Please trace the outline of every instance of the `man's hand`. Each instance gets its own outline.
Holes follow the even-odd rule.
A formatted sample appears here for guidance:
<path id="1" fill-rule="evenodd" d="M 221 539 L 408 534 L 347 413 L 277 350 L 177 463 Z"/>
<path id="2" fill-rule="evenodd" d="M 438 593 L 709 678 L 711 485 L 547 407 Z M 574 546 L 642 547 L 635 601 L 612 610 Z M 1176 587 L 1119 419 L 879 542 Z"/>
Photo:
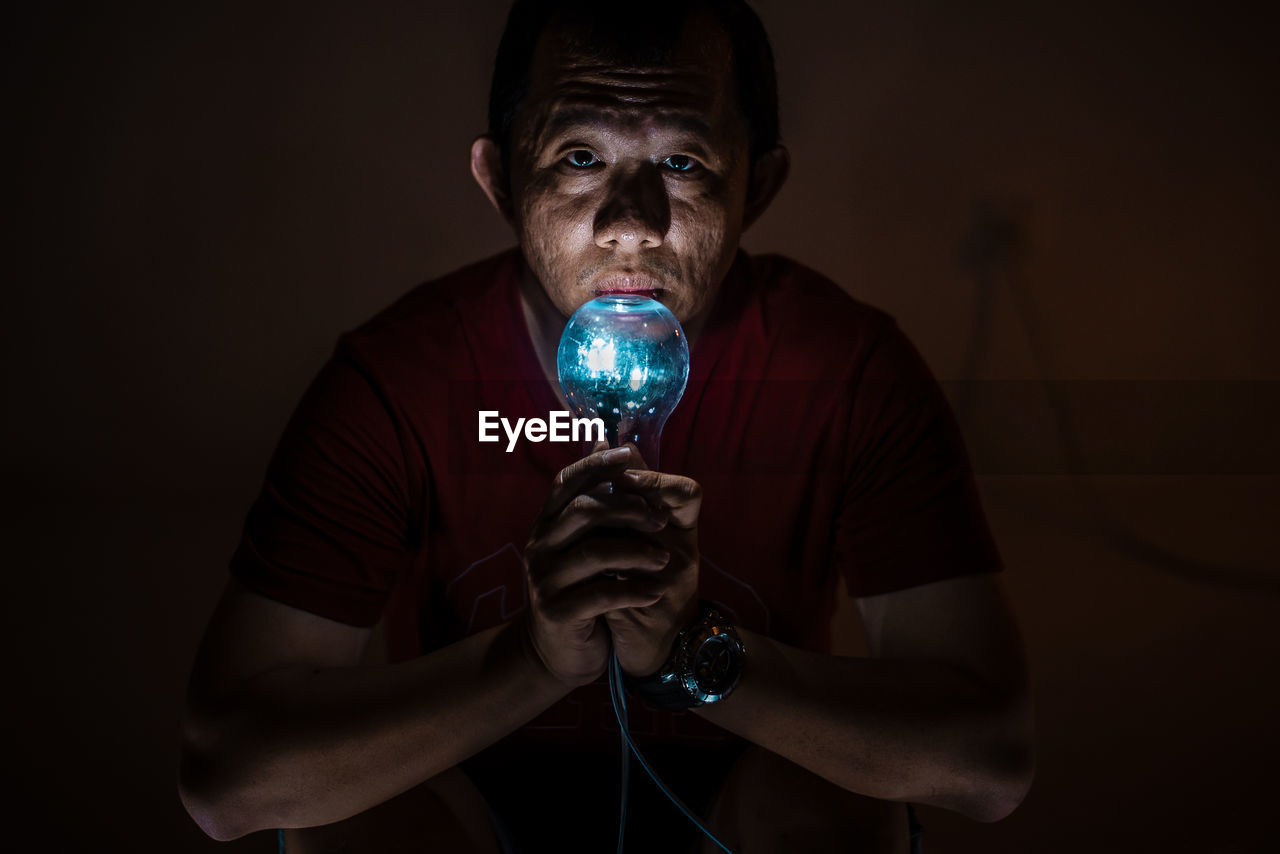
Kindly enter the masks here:
<path id="1" fill-rule="evenodd" d="M 641 606 L 608 611 L 605 616 L 622 670 L 633 676 L 644 676 L 658 671 L 670 654 L 676 635 L 696 617 L 698 609 L 698 582 L 699 560 L 697 525 L 701 502 L 701 486 L 689 478 L 643 469 L 631 468 L 613 480 L 615 495 L 640 497 L 649 506 L 665 511 L 668 520 L 665 526 L 648 536 L 671 555 L 670 560 L 655 576 L 661 594 L 657 601 Z"/>
<path id="2" fill-rule="evenodd" d="M 641 613 L 654 606 L 665 614 L 670 575 L 663 570 L 669 566 L 685 563 L 684 555 L 646 536 L 663 532 L 670 514 L 658 503 L 645 500 L 646 491 L 631 488 L 632 479 L 623 479 L 628 488 L 613 494 L 590 491 L 608 481 L 620 479 L 628 468 L 643 464 L 634 447 L 598 450 L 560 471 L 523 552 L 529 579 L 530 606 L 522 621 L 532 650 L 551 674 L 565 684 L 576 687 L 593 681 L 603 673 L 608 657 L 609 631 L 601 617 L 612 612 Z M 633 650 L 637 642 L 634 629 L 623 632 Z"/>

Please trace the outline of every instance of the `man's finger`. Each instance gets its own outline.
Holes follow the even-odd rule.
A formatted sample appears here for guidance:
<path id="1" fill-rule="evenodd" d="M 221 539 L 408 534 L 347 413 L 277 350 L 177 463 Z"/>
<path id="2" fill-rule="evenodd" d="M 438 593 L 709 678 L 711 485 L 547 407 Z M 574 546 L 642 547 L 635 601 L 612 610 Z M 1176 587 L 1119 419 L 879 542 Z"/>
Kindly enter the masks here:
<path id="1" fill-rule="evenodd" d="M 545 522 L 540 531 L 541 545 L 550 550 L 558 550 L 572 543 L 596 528 L 627 528 L 646 533 L 654 533 L 664 528 L 670 518 L 669 512 L 648 502 L 640 495 L 610 494 L 581 494 L 573 497 L 557 518 Z"/>
<path id="2" fill-rule="evenodd" d="M 628 444 L 627 447 L 633 447 L 633 461 L 628 467 L 640 470 L 650 470 L 650 466 L 640 453 L 639 448 L 632 444 Z"/>
<path id="3" fill-rule="evenodd" d="M 553 619 L 566 622 L 589 620 L 615 610 L 646 607 L 660 601 L 664 593 L 662 586 L 647 578 L 622 581 L 612 578 L 601 578 L 578 586 L 561 594 L 543 605 L 544 612 Z"/>
<path id="4" fill-rule="evenodd" d="M 537 587 L 541 598 L 554 598 L 569 589 L 605 572 L 634 572 L 643 575 L 651 575 L 664 569 L 670 562 L 670 553 L 657 545 L 639 540 L 590 538 L 556 556 L 553 560 L 536 562 L 530 569 L 530 583 Z"/>
<path id="5" fill-rule="evenodd" d="M 671 524 L 687 529 L 696 525 L 701 504 L 702 492 L 700 485 L 690 478 L 647 470 L 629 469 L 613 479 L 616 492 L 640 495 L 647 501 L 668 511 L 671 517 Z"/>
<path id="6" fill-rule="evenodd" d="M 624 470 L 633 460 L 634 451 L 629 445 L 619 448 L 596 451 L 562 469 L 557 475 L 542 513 L 543 519 L 551 518 L 559 514 L 575 496 L 595 484 L 611 479 Z"/>

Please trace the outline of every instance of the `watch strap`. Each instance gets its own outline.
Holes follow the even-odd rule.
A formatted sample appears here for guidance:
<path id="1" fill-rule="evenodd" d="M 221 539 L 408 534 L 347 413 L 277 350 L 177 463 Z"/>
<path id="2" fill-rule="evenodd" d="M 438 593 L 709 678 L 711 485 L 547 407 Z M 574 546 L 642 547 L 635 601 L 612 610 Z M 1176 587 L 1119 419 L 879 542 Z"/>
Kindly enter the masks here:
<path id="1" fill-rule="evenodd" d="M 624 682 L 629 689 L 655 708 L 674 710 L 693 708 L 701 704 L 687 688 L 677 674 L 673 672 L 669 666 L 665 666 L 656 673 L 640 678 L 624 677 Z"/>

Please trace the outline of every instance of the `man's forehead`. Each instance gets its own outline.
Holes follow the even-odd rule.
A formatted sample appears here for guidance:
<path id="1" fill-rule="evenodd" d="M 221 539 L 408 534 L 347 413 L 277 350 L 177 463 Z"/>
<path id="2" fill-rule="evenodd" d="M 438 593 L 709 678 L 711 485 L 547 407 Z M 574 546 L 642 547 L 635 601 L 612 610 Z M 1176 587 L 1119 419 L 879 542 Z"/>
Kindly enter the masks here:
<path id="1" fill-rule="evenodd" d="M 692 136 L 711 136 L 715 130 L 706 110 L 697 105 L 681 108 L 667 98 L 652 98 L 621 102 L 600 98 L 575 98 L 569 97 L 555 100 L 549 105 L 538 133 L 544 138 L 554 137 L 578 128 L 606 126 L 620 130 L 676 132 Z"/>
<path id="2" fill-rule="evenodd" d="M 615 125 L 655 122 L 691 133 L 709 134 L 733 95 L 732 55 L 727 36 L 714 21 L 692 18 L 661 61 L 642 64 L 612 59 L 606 51 L 584 48 L 580 39 L 565 38 L 553 27 L 543 34 L 536 49 L 530 75 L 530 86 L 524 105 L 535 118 L 539 137 L 573 125 L 607 123 Z"/>

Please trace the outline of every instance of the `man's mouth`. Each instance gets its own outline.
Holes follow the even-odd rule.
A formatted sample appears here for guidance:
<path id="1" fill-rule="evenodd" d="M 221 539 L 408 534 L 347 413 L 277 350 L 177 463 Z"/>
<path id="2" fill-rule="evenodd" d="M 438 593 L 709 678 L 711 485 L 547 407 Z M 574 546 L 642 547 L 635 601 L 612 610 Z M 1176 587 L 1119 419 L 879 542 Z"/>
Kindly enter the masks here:
<path id="1" fill-rule="evenodd" d="M 603 278 L 596 283 L 594 290 L 597 296 L 616 294 L 620 294 L 640 296 L 656 299 L 665 289 L 660 281 L 650 276 L 639 274 L 615 274 Z"/>
<path id="2" fill-rule="evenodd" d="M 641 296 L 656 300 L 662 289 L 638 289 L 634 290 L 614 289 L 596 290 L 596 296 L 613 295 Z"/>

